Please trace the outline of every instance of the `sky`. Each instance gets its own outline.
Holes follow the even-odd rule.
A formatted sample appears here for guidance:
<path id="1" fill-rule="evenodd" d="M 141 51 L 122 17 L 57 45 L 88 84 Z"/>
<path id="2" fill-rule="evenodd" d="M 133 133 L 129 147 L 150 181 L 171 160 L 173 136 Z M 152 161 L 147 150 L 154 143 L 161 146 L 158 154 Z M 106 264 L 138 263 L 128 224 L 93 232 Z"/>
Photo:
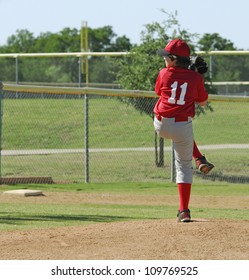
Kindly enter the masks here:
<path id="1" fill-rule="evenodd" d="M 206 33 L 218 33 L 221 37 L 231 41 L 237 49 L 249 50 L 249 37 L 248 33 L 249 21 L 249 0 L 211 0 L 207 1 L 193 0 L 104 0 L 0 0 L 0 46 L 6 44 L 8 36 L 15 35 L 17 30 L 25 29 L 32 33 L 36 37 L 43 33 L 48 32 L 57 33 L 66 27 L 80 29 L 85 20 L 90 28 L 100 28 L 107 25 L 112 26 L 113 30 L 117 36 L 125 36 L 129 38 L 131 42 L 139 44 L 141 35 L 141 31 L 145 30 L 145 25 L 155 22 L 161 23 L 168 18 L 161 10 L 163 9 L 169 13 L 175 13 L 177 10 L 177 18 L 182 28 L 186 29 L 189 33 L 198 33 L 201 37 Z"/>

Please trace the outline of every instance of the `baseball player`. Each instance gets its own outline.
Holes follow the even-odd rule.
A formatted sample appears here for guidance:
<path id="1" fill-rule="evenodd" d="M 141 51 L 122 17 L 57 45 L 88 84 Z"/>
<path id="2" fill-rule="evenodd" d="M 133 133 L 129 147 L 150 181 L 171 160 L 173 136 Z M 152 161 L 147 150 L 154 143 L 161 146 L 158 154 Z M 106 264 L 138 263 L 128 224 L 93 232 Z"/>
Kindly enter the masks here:
<path id="1" fill-rule="evenodd" d="M 172 139 L 174 147 L 176 172 L 177 173 L 176 180 L 178 188 L 179 198 L 179 210 L 177 216 L 179 222 L 190 222 L 191 220 L 189 205 L 192 183 L 193 172 L 192 169 L 192 157 L 194 149 L 194 139 L 192 123 L 192 119 L 195 115 L 195 103 L 198 103 L 202 106 L 206 105 L 208 98 L 208 94 L 205 89 L 203 76 L 199 73 L 190 69 L 190 49 L 186 42 L 180 39 L 176 39 L 169 42 L 164 49 L 158 50 L 158 54 L 164 58 L 166 66 L 159 73 L 156 82 L 155 91 L 159 98 L 154 108 L 155 117 L 154 118 L 154 127 L 156 132 L 162 137 L 168 139 Z"/>

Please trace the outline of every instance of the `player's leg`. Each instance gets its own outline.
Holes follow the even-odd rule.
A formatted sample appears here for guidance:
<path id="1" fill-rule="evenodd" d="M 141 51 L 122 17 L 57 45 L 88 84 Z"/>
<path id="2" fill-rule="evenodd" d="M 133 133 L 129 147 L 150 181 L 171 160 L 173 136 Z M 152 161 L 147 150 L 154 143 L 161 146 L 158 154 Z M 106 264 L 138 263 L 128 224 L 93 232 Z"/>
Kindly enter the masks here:
<path id="1" fill-rule="evenodd" d="M 192 184 L 188 183 L 178 183 L 177 186 L 178 186 L 179 202 L 179 213 L 183 212 L 184 211 L 188 211 L 189 209 L 189 203 L 190 199 L 191 191 Z"/>
<path id="2" fill-rule="evenodd" d="M 177 181 L 179 196 L 179 204 L 178 221 L 183 222 L 187 222 L 191 221 L 190 212 L 188 208 L 190 198 L 193 172 L 192 167 L 193 141 L 194 143 L 193 135 L 192 122 L 188 122 L 175 123 L 174 119 L 163 119 L 160 121 L 155 118 L 154 121 L 154 127 L 156 132 L 162 137 L 168 139 L 172 139 L 174 144 L 175 161 L 177 176 L 176 181 Z"/>
<path id="3" fill-rule="evenodd" d="M 178 137 L 172 141 L 174 142 L 175 161 L 177 176 L 176 180 L 178 188 L 179 199 L 179 203 L 178 222 L 188 222 L 191 220 L 189 206 L 191 192 L 193 172 L 192 165 L 193 144 L 194 138 L 193 140 L 193 135 L 192 122 L 187 123 L 180 123 L 175 125 L 179 128 L 178 131 Z"/>
<path id="4" fill-rule="evenodd" d="M 193 152 L 193 157 L 195 161 L 197 158 L 201 158 L 203 156 L 199 149 L 198 148 L 198 147 L 195 140 L 194 139 Z"/>
<path id="5" fill-rule="evenodd" d="M 200 171 L 205 174 L 209 173 L 214 167 L 214 165 L 212 163 L 208 162 L 206 158 L 199 150 L 195 141 L 194 140 L 193 151 L 193 157 L 195 161 L 196 165 L 196 168 Z"/>

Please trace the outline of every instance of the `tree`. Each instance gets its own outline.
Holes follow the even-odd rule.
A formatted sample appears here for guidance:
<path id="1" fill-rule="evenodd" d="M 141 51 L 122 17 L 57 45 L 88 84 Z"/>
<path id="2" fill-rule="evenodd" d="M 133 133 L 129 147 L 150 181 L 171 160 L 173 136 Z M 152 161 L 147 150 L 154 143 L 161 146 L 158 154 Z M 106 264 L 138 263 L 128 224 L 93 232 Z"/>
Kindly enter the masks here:
<path id="1" fill-rule="evenodd" d="M 207 33 L 203 35 L 203 36 L 198 42 L 199 48 L 201 51 L 205 51 L 224 50 L 235 50 L 234 44 L 229 40 L 221 37 L 218 33 L 215 33 L 211 34 Z"/>
<path id="2" fill-rule="evenodd" d="M 35 39 L 32 33 L 27 30 L 22 29 L 24 30 L 17 30 L 16 35 L 11 35 L 7 40 L 7 45 L 0 48 L 0 52 L 3 53 L 12 53 L 29 52 L 30 48 L 31 50 L 34 44 L 35 40 Z M 10 81 L 14 79 L 15 79 L 15 66 L 16 68 L 15 61 L 11 58 L 7 58 L 9 59 L 5 59 L 1 60 L 1 65 L 0 69 L 1 79 L 4 80 Z M 18 65 L 21 67 L 22 63 L 21 61 L 18 61 Z M 23 79 L 23 73 L 20 73 L 20 79 Z"/>
<path id="3" fill-rule="evenodd" d="M 7 40 L 7 46 L 5 49 L 6 52 L 11 53 L 23 53 L 30 52 L 34 45 L 35 39 L 32 33 L 27 30 L 23 29 L 21 30 L 17 30 L 16 35 L 11 35 Z"/>
<path id="4" fill-rule="evenodd" d="M 50 32 L 42 33 L 37 37 L 35 41 L 35 45 L 33 49 L 33 52 L 42 52 L 46 53 L 57 52 L 78 52 L 80 49 L 80 39 L 79 30 L 75 29 L 65 28 L 58 33 L 52 33 Z"/>
<path id="5" fill-rule="evenodd" d="M 89 48 L 90 51 L 93 52 L 103 52 L 110 48 L 112 41 L 116 36 L 116 35 L 113 31 L 111 26 L 105 26 L 101 28 L 91 29 L 93 28 L 88 28 Z"/>
<path id="6" fill-rule="evenodd" d="M 132 45 L 129 40 L 126 36 L 118 37 L 113 31 L 111 26 L 105 26 L 101 28 L 93 29 L 89 28 L 89 36 L 88 34 L 89 42 L 89 51 L 94 52 L 120 52 L 127 51 L 127 52 L 131 49 Z M 89 59 L 89 72 L 90 82 L 105 83 L 111 83 L 116 80 L 116 75 L 118 66 L 114 63 L 115 59 L 108 57 L 98 57 L 94 56 Z"/>
<path id="7" fill-rule="evenodd" d="M 212 57 L 212 66 L 211 64 L 212 70 L 212 79 L 215 81 L 228 81 L 237 80 L 239 77 L 239 72 L 240 72 L 238 67 L 232 63 L 233 59 L 232 57 L 221 57 L 215 56 L 217 57 Z M 232 50 L 236 50 L 236 49 L 231 41 L 227 39 L 221 37 L 218 33 L 215 33 L 211 34 L 207 33 L 203 35 L 203 36 L 198 42 L 200 50 L 203 51 L 215 51 Z"/>
<path id="8" fill-rule="evenodd" d="M 67 27 L 56 33 L 46 32 L 41 34 L 35 38 L 32 33 L 27 30 L 17 30 L 16 34 L 10 36 L 7 41 L 7 45 L 0 47 L 0 53 L 29 53 L 76 52 L 80 52 L 80 31 L 74 28 L 72 29 Z M 49 83 L 54 82 L 78 82 L 79 78 L 79 59 L 75 57 L 68 57 L 66 58 L 18 58 L 18 64 L 19 74 L 18 78 L 19 82 L 25 81 L 34 82 L 45 82 Z M 125 36 L 119 37 L 114 33 L 111 26 L 103 26 L 105 27 L 95 29 L 89 28 L 89 51 L 100 52 L 129 51 L 132 46 L 129 39 Z M 108 57 L 90 57 L 91 63 L 89 68 L 90 76 L 95 83 L 112 82 L 116 77 L 116 66 Z M 10 81 L 15 79 L 15 61 L 12 59 L 1 59 L 0 72 L 2 80 Z"/>
<path id="9" fill-rule="evenodd" d="M 158 23 L 147 24 L 141 34 L 141 44 L 131 48 L 130 55 L 126 56 L 123 60 L 119 62 L 120 70 L 117 76 L 118 81 L 123 88 L 137 90 L 154 90 L 155 81 L 161 67 L 165 67 L 164 60 L 160 56 L 156 55 L 156 51 L 166 45 L 169 40 L 179 37 L 186 41 L 194 52 L 194 45 L 192 42 L 197 36 L 197 34 L 192 34 L 181 28 L 179 23 L 176 18 L 176 14 L 169 14 L 163 10 L 162 11 L 169 17 L 162 24 Z M 154 113 L 146 111 L 145 113 L 151 115 Z M 136 107 L 140 108 L 141 112 L 144 112 L 144 108 Z"/>
<path id="10" fill-rule="evenodd" d="M 211 72 L 213 81 L 240 81 L 247 80 L 248 74 L 249 58 L 240 55 L 236 56 L 210 56 L 211 62 Z M 236 50 L 233 43 L 229 40 L 221 37 L 219 34 L 215 33 L 212 34 L 206 33 L 198 42 L 200 50 L 207 51 L 213 51 L 220 50 L 218 51 L 231 50 Z M 232 88 L 236 92 L 240 92 L 240 86 L 236 86 Z"/>

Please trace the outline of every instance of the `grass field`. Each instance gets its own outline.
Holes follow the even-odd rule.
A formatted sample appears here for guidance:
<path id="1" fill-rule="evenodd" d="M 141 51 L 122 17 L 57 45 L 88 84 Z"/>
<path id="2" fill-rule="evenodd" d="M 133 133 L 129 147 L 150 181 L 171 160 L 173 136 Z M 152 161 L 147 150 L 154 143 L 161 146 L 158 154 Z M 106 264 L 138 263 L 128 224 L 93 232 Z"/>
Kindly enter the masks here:
<path id="1" fill-rule="evenodd" d="M 190 203 L 190 207 L 193 223 L 175 223 L 179 203 L 176 183 L 169 183 L 171 176 L 171 151 L 165 151 L 165 160 L 163 169 L 156 167 L 154 150 L 146 150 L 110 151 L 114 148 L 133 148 L 154 147 L 154 132 L 152 119 L 113 98 L 93 98 L 89 97 L 89 148 L 102 150 L 90 152 L 90 184 L 85 184 L 85 159 L 84 152 L 76 153 L 5 155 L 1 157 L 1 176 L 11 177 L 51 176 L 55 182 L 62 183 L 49 185 L 43 184 L 36 185 L 20 184 L 0 187 L 0 226 L 2 250 L 1 259 L 81 259 L 180 259 L 213 259 L 248 259 L 248 205 L 249 191 L 248 184 L 227 183 L 221 180 L 225 175 L 237 178 L 247 177 L 249 173 L 249 155 L 246 149 L 225 149 L 201 151 L 216 165 L 209 180 L 205 180 L 195 173 Z M 52 99 L 5 99 L 3 103 L 2 136 L 2 150 L 66 149 L 83 149 L 85 144 L 84 99 Z M 247 144 L 249 135 L 248 102 L 222 102 L 216 101 L 211 103 L 214 111 L 193 120 L 195 135 L 198 145 L 229 144 Z M 4 194 L 4 190 L 25 189 L 41 190 L 44 195 L 28 197 Z M 171 141 L 165 141 L 165 147 L 171 147 Z"/>
<path id="2" fill-rule="evenodd" d="M 214 112 L 209 112 L 195 119 L 193 123 L 194 127 L 195 137 L 199 144 L 203 145 L 210 144 L 240 143 L 248 143 L 248 137 L 245 135 L 249 135 L 249 124 L 248 113 L 249 103 L 241 101 L 242 102 L 222 102 L 216 101 L 211 103 L 214 110 Z"/>
<path id="3" fill-rule="evenodd" d="M 155 164 L 154 151 L 150 151 L 102 152 L 90 152 L 90 182 L 120 182 L 144 181 L 163 181 L 171 179 L 171 151 L 165 152 L 165 159 L 164 168 L 157 168 Z M 85 182 L 85 158 L 83 153 L 69 153 L 67 154 L 33 155 L 6 156 L 2 157 L 2 171 L 5 176 L 14 176 L 18 177 L 38 176 L 47 177 L 51 176 L 55 182 L 71 181 L 80 182 Z M 249 173 L 248 156 L 243 148 L 234 150 L 228 149 L 222 150 L 210 150 L 206 151 L 208 158 L 214 162 L 216 167 L 211 174 L 217 174 L 240 176 L 245 176 Z"/>
<path id="4" fill-rule="evenodd" d="M 3 134 L 2 145 L 3 149 L 25 149 L 80 148 L 84 147 L 84 101 L 80 99 L 67 100 L 63 99 L 5 99 L 3 109 Z M 89 106 L 89 143 L 92 148 L 121 147 L 151 147 L 154 143 L 154 131 L 151 118 L 138 112 L 131 106 L 121 103 L 116 98 L 110 98 L 106 99 L 90 99 Z M 249 127 L 249 121 L 246 117 L 248 113 L 248 102 L 239 102 L 235 103 L 229 102 L 213 102 L 212 105 L 214 112 L 207 112 L 205 116 L 202 115 L 194 120 L 194 126 L 196 138 L 202 145 L 214 144 L 237 143 L 248 143 Z"/>
<path id="5" fill-rule="evenodd" d="M 84 149 L 85 145 L 84 116 L 84 99 L 5 99 L 3 105 L 2 146 L 2 150 L 37 149 Z M 133 148 L 154 147 L 154 130 L 151 118 L 135 110 L 132 106 L 128 106 L 114 98 L 89 98 L 89 149 Z M 156 168 L 155 163 L 155 151 L 136 151 L 97 152 L 90 152 L 90 182 L 159 181 L 170 180 L 171 152 L 165 152 L 165 168 Z M 235 143 L 241 144 L 248 143 L 249 125 L 247 115 L 249 102 L 220 102 L 216 101 L 211 104 L 215 112 L 208 112 L 193 121 L 196 141 L 200 145 Z M 51 176 L 55 181 L 84 182 L 85 178 L 85 153 L 59 154 L 2 156 L 1 161 L 1 176 L 18 177 Z M 248 150 L 242 149 L 221 149 L 215 150 L 202 151 L 210 161 L 215 162 L 215 168 L 212 174 L 219 176 L 246 176 L 249 172 L 249 159 Z M 171 147 L 171 141 L 165 140 L 165 147 Z"/>
<path id="6" fill-rule="evenodd" d="M 91 223 L 110 222 L 150 219 L 170 219 L 175 218 L 178 205 L 178 197 L 176 185 L 173 183 L 113 183 L 111 184 L 82 184 L 34 185 L 2 186 L 0 197 L 0 230 L 12 230 L 56 227 L 76 225 L 82 225 Z M 239 220 L 249 220 L 248 208 L 238 206 L 236 209 L 233 205 L 223 205 L 221 208 L 214 205 L 208 205 L 204 200 L 224 200 L 224 203 L 231 198 L 236 199 L 244 198 L 249 196 L 249 190 L 248 186 L 239 184 L 215 183 L 207 183 L 204 185 L 198 182 L 193 185 L 192 196 L 193 201 L 197 199 L 204 202 L 203 204 L 193 203 L 191 210 L 200 218 L 221 218 Z M 37 197 L 22 197 L 4 194 L 4 190 L 25 189 L 42 190 L 45 196 Z M 92 197 L 92 200 L 84 201 L 88 197 Z M 55 197 L 64 197 L 60 200 Z"/>

